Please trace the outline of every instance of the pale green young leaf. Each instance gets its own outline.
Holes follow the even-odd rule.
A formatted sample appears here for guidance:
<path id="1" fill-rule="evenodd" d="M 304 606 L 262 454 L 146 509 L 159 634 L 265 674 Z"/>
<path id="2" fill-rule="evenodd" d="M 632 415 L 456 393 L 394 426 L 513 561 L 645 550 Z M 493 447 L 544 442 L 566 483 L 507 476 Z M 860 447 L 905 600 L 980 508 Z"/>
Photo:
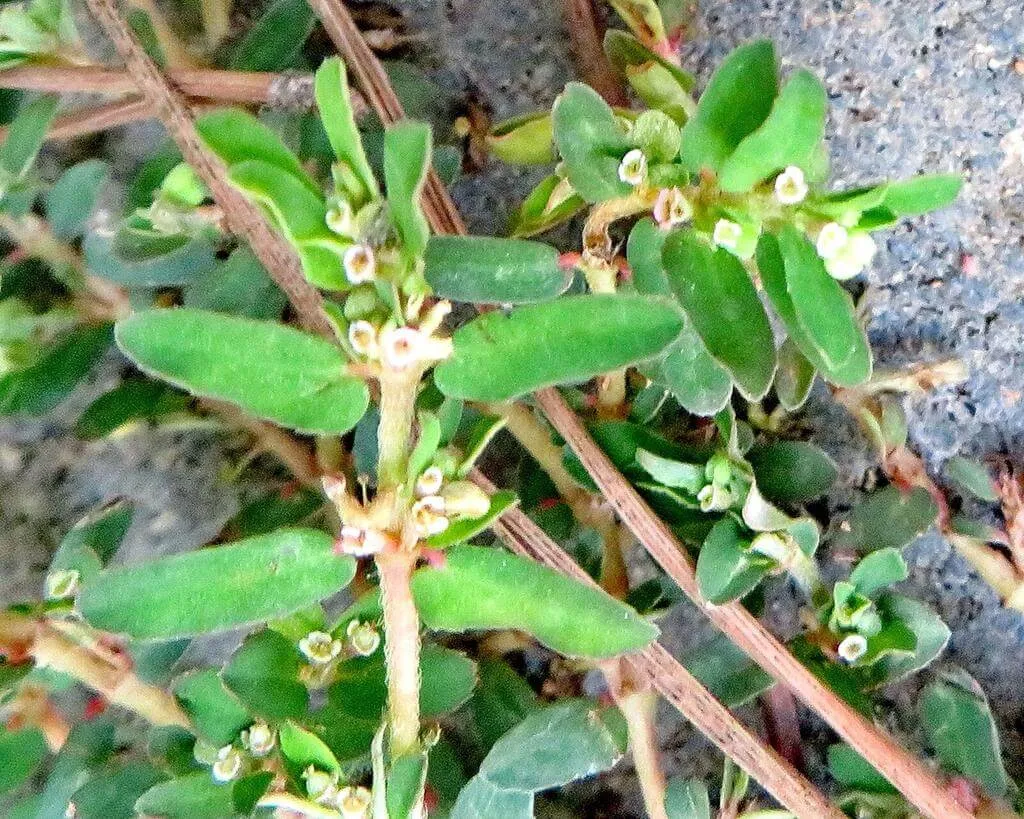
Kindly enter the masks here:
<path id="1" fill-rule="evenodd" d="M 305 529 L 283 529 L 274 533 L 208 549 L 105 570 L 82 588 L 77 605 L 85 619 L 97 628 L 145 639 L 179 637 L 224 630 L 279 617 L 325 598 L 345 587 L 355 574 L 355 560 L 332 554 L 333 539 L 327 533 Z"/>
<path id="2" fill-rule="evenodd" d="M 511 219 L 510 234 L 515 237 L 529 237 L 546 231 L 566 221 L 586 206 L 585 200 L 574 192 L 569 182 L 555 173 L 542 179 L 526 198 Z"/>
<path id="3" fill-rule="evenodd" d="M 606 657 L 641 648 L 657 636 L 658 628 L 638 616 L 632 609 L 599 591 L 565 577 L 547 568 L 499 550 L 459 545 L 449 550 L 444 566 L 422 568 L 413 576 L 412 589 L 420 615 L 428 627 L 440 631 L 456 631 L 495 629 L 517 629 L 527 632 L 552 649 L 569 656 Z"/>
<path id="4" fill-rule="evenodd" d="M 42 95 L 23 107 L 8 127 L 6 136 L 0 146 L 0 170 L 5 176 L 2 186 L 5 192 L 11 182 L 18 180 L 31 168 L 41 147 L 48 129 L 55 116 L 59 102 L 59 95 Z"/>
<path id="5" fill-rule="evenodd" d="M 969 493 L 981 500 L 993 503 L 1000 499 L 992 477 L 987 467 L 979 462 L 956 455 L 945 464 L 945 475 Z"/>
<path id="6" fill-rule="evenodd" d="M 408 258 L 419 259 L 426 249 L 430 230 L 420 202 L 422 190 L 430 164 L 431 152 L 431 132 L 429 126 L 419 122 L 404 121 L 387 129 L 384 138 L 383 172 L 387 193 L 388 206 L 400 241 Z"/>
<path id="7" fill-rule="evenodd" d="M 423 752 L 406 754 L 392 760 L 386 778 L 386 795 L 387 813 L 389 817 L 414 816 L 413 811 L 423 791 L 426 779 L 428 757 Z"/>
<path id="8" fill-rule="evenodd" d="M 768 41 L 762 40 L 738 47 L 728 55 L 713 76 L 699 100 L 696 114 L 684 125 L 680 155 L 683 166 L 694 172 L 707 168 L 717 172 L 743 139 L 755 131 L 768 116 L 777 92 L 777 67 L 774 46 Z"/>
<path id="9" fill-rule="evenodd" d="M 691 75 L 652 51 L 631 34 L 617 30 L 609 30 L 605 35 L 603 43 L 604 52 L 610 61 L 648 107 L 666 113 L 681 126 L 696 109 L 696 104 L 690 94 L 695 83 Z"/>
<path id="10" fill-rule="evenodd" d="M 816 148 L 823 138 L 827 111 L 827 95 L 821 81 L 809 71 L 797 70 L 782 88 L 766 120 L 752 133 L 743 139 L 721 167 L 719 182 L 726 193 L 743 193 L 789 165 L 807 169 Z"/>
<path id="11" fill-rule="evenodd" d="M 568 83 L 563 92 L 556 100 L 553 110 L 554 139 L 572 187 L 587 202 L 599 202 L 628 194 L 632 187 L 618 178 L 618 169 L 623 156 L 631 149 L 632 145 L 608 104 L 592 89 L 580 83 Z"/>
<path id="12" fill-rule="evenodd" d="M 351 429 L 366 411 L 369 399 L 365 383 L 344 373 L 345 361 L 340 349 L 326 341 L 285 326 L 185 308 L 170 310 L 150 310 L 118 322 L 116 335 L 119 347 L 143 370 L 198 395 L 233 402 L 253 414 L 301 431 L 341 434 Z"/>
<path id="13" fill-rule="evenodd" d="M 887 547 L 870 553 L 861 559 L 850 575 L 849 581 L 855 586 L 858 593 L 867 597 L 872 597 L 892 585 L 906 579 L 908 575 L 908 567 L 899 550 L 891 547 Z"/>
<path id="14" fill-rule="evenodd" d="M 572 272 L 560 266 L 557 249 L 544 243 L 519 239 L 458 236 L 433 236 L 426 247 L 424 276 L 436 295 L 441 298 L 477 304 L 517 304 L 551 300 L 567 289 L 572 280 Z"/>
<path id="15" fill-rule="evenodd" d="M 77 522 L 61 541 L 51 561 L 49 572 L 64 571 L 78 571 L 79 582 L 83 583 L 95 576 L 116 552 L 130 525 L 134 509 L 124 501 L 117 501 L 94 511 Z"/>
<path id="16" fill-rule="evenodd" d="M 895 682 L 919 671 L 929 665 L 940 656 L 948 644 L 951 634 L 950 629 L 930 607 L 916 600 L 887 592 L 877 602 L 877 608 L 884 622 L 897 622 L 914 635 L 915 643 L 912 652 L 894 653 L 882 658 L 868 670 L 874 686 L 879 686 Z"/>
<path id="17" fill-rule="evenodd" d="M 453 521 L 443 532 L 429 537 L 426 542 L 429 547 L 439 549 L 444 549 L 456 544 L 467 542 L 485 530 L 506 511 L 518 503 L 518 498 L 514 492 L 506 491 L 498 491 L 490 499 L 490 506 L 486 514 L 477 518 L 464 518 Z"/>
<path id="18" fill-rule="evenodd" d="M 191 398 L 162 383 L 132 378 L 123 382 L 91 403 L 79 417 L 74 429 L 76 435 L 83 440 L 96 440 L 107 436 L 130 425 L 159 421 L 173 415 L 185 412 L 191 402 Z"/>
<path id="19" fill-rule="evenodd" d="M 677 307 L 662 298 L 633 295 L 592 294 L 566 297 L 550 302 L 516 308 L 507 316 L 495 311 L 475 319 L 454 333 L 454 354 L 434 371 L 436 384 L 445 395 L 476 400 L 504 400 L 553 384 L 583 381 L 601 373 L 627 366 L 657 355 L 679 335 L 684 322 Z"/>
<path id="20" fill-rule="evenodd" d="M 47 756 L 47 745 L 41 732 L 33 727 L 17 731 L 0 729 L 0 795 L 14 790 L 27 781 L 32 774 Z"/>
<path id="21" fill-rule="evenodd" d="M 774 337 L 766 314 L 751 280 L 741 261 L 724 249 L 714 250 L 688 231 L 679 231 L 670 235 L 664 246 L 662 258 L 672 289 L 711 355 L 730 372 L 740 392 L 750 400 L 759 399 L 767 393 L 773 379 L 776 363 Z"/>
<path id="22" fill-rule="evenodd" d="M 557 158 L 553 138 L 553 124 L 551 112 L 545 111 L 523 115 L 504 121 L 493 126 L 487 136 L 486 143 L 489 151 L 501 161 L 511 164 L 541 164 L 552 162 Z"/>
<path id="23" fill-rule="evenodd" d="M 677 776 L 669 782 L 665 792 L 665 813 L 669 819 L 711 819 L 710 799 L 707 787 L 704 783 L 696 779 L 685 780 Z"/>
<path id="24" fill-rule="evenodd" d="M 356 202 L 357 206 L 379 195 L 377 183 L 365 154 L 355 120 L 345 66 L 340 58 L 334 57 L 323 62 L 315 74 L 315 94 L 322 123 L 335 156 L 348 168 L 362 187 Z"/>
<path id="25" fill-rule="evenodd" d="M 328 746 L 315 734 L 288 720 L 280 725 L 279 736 L 281 751 L 291 770 L 300 773 L 312 765 L 316 770 L 332 774 L 341 774 L 341 767 L 337 759 Z"/>
<path id="26" fill-rule="evenodd" d="M 881 206 L 889 210 L 897 216 L 919 215 L 945 207 L 953 202 L 962 188 L 963 180 L 959 174 L 926 174 L 908 179 L 889 183 L 885 187 L 885 191 Z"/>
<path id="27" fill-rule="evenodd" d="M 326 206 L 323 196 L 314 192 L 298 177 L 272 164 L 258 160 L 248 160 L 232 164 L 228 170 L 228 179 L 233 185 L 259 204 L 270 214 L 275 224 L 293 244 L 318 240 L 332 241 L 335 237 L 326 226 Z"/>
<path id="28" fill-rule="evenodd" d="M 816 369 L 791 338 L 787 338 L 780 346 L 778 352 L 778 364 L 774 384 L 775 390 L 780 403 L 788 412 L 794 412 L 802 407 L 809 396 L 816 377 Z"/>
<path id="29" fill-rule="evenodd" d="M 660 11 L 655 0 L 609 0 L 610 4 L 622 18 L 633 33 L 643 42 L 649 45 L 665 43 L 666 39 L 666 34 Z"/>

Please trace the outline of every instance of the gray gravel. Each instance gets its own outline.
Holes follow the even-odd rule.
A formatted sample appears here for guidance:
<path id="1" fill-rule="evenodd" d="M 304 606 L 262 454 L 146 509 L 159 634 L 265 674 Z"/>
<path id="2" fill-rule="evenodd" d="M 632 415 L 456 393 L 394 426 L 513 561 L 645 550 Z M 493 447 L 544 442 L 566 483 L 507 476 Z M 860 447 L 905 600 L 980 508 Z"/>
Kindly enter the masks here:
<path id="1" fill-rule="evenodd" d="M 950 209 L 889 232 L 868 278 L 874 292 L 871 335 L 881 367 L 956 354 L 969 365 L 968 382 L 907 403 L 913 442 L 934 469 L 953 454 L 1004 451 L 1021 455 L 1024 432 L 1024 63 L 1024 17 L 1018 0 L 935 0 L 706 2 L 701 7 L 697 38 L 685 47 L 684 62 L 704 80 L 728 49 L 755 36 L 773 38 L 785 65 L 807 65 L 823 77 L 832 99 L 829 137 L 836 184 L 844 186 L 926 171 L 959 171 L 967 178 L 961 200 Z M 142 430 L 125 439 L 87 445 L 76 441 L 67 428 L 87 399 L 114 379 L 114 363 L 54 417 L 38 422 L 0 422 L 0 602 L 35 595 L 49 553 L 65 529 L 94 504 L 119 494 L 131 497 L 140 507 L 125 549 L 127 559 L 194 547 L 208 540 L 237 507 L 237 490 L 218 479 L 225 454 L 221 437 L 211 433 L 172 434 Z M 559 2 L 510 4 L 504 0 L 401 0 L 412 30 L 425 33 L 421 61 L 444 88 L 458 94 L 471 89 L 501 118 L 548 105 L 573 73 Z M 1000 717 L 1009 762 L 1022 773 L 1024 706 L 1018 675 L 1024 662 L 1024 618 L 1001 609 L 997 600 L 938 535 L 922 537 L 910 550 L 912 593 L 934 604 L 954 631 L 948 659 L 963 665 L 984 684 Z M 502 231 L 515 205 L 540 173 L 492 166 L 457 185 L 455 194 L 474 231 Z M 815 438 L 845 463 L 846 501 L 862 479 L 866 453 L 851 422 L 821 398 L 808 413 L 821 430 Z M 718 765 L 705 743 L 667 714 L 661 727 L 676 771 L 710 774 Z M 683 609 L 665 624 L 673 646 L 691 645 L 703 634 Z M 895 729 L 911 727 L 913 689 L 892 692 Z M 146 142 L 141 131 L 126 143 L 133 156 L 144 155 Z"/>

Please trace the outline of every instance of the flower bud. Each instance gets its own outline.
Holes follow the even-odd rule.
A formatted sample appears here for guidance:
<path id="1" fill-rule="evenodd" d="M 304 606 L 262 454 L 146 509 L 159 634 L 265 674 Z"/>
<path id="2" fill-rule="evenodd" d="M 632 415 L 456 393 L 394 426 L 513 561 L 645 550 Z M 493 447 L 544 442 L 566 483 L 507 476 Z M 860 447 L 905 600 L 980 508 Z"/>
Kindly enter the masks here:
<path id="1" fill-rule="evenodd" d="M 384 533 L 375 529 L 366 529 L 355 526 L 344 525 L 334 545 L 334 553 L 339 554 L 344 554 L 356 557 L 365 557 L 377 554 L 388 544 L 388 538 Z"/>
<path id="2" fill-rule="evenodd" d="M 362 284 L 349 291 L 345 299 L 343 310 L 345 317 L 350 321 L 369 317 L 381 308 L 381 302 L 376 289 L 372 284 Z"/>
<path id="3" fill-rule="evenodd" d="M 227 745 L 218 750 L 217 759 L 213 764 L 211 770 L 212 777 L 218 782 L 224 783 L 234 780 L 242 770 L 243 758 L 241 753 L 231 745 Z"/>
<path id="4" fill-rule="evenodd" d="M 240 735 L 243 744 L 254 757 L 265 757 L 273 748 L 275 744 L 275 733 L 265 722 L 255 722 Z"/>
<path id="5" fill-rule="evenodd" d="M 77 593 L 80 582 L 80 571 L 72 569 L 51 571 L 45 578 L 45 592 L 47 598 L 53 600 L 71 598 Z"/>
<path id="6" fill-rule="evenodd" d="M 418 535 L 423 538 L 443 532 L 449 526 L 449 521 L 445 514 L 445 502 L 443 498 L 436 495 L 431 495 L 418 500 L 413 506 L 411 511 L 412 519 Z"/>
<path id="7" fill-rule="evenodd" d="M 376 276 L 376 264 L 373 249 L 367 245 L 358 244 L 351 247 L 346 250 L 343 257 L 343 265 L 348 281 L 353 284 L 358 284 L 374 280 Z"/>
<path id="8" fill-rule="evenodd" d="M 723 511 L 727 509 L 732 505 L 733 499 L 731 493 L 723 486 L 719 484 L 710 484 L 705 486 L 698 492 L 697 497 L 702 512 Z"/>
<path id="9" fill-rule="evenodd" d="M 639 149 L 654 162 L 671 162 L 678 154 L 681 143 L 681 131 L 678 125 L 664 112 L 657 110 L 647 110 L 640 114 L 634 122 L 630 136 Z"/>
<path id="10" fill-rule="evenodd" d="M 468 481 L 456 481 L 445 486 L 441 492 L 441 496 L 444 501 L 444 509 L 447 515 L 471 518 L 479 518 L 486 514 L 490 508 L 490 498 L 487 493 L 475 484 Z"/>
<path id="11" fill-rule="evenodd" d="M 343 647 L 341 641 L 333 638 L 328 632 L 314 631 L 309 633 L 299 641 L 299 648 L 303 655 L 314 665 L 326 665 L 335 659 L 340 653 Z"/>
<path id="12" fill-rule="evenodd" d="M 381 637 L 375 625 L 369 622 L 362 622 L 354 620 L 349 623 L 346 632 L 349 643 L 355 653 L 360 656 L 366 657 L 375 653 L 381 642 Z"/>
<path id="13" fill-rule="evenodd" d="M 440 467 L 434 465 L 429 467 L 417 478 L 415 486 L 415 493 L 418 498 L 422 498 L 429 495 L 437 495 L 441 490 L 444 480 L 444 474 Z"/>
<path id="14" fill-rule="evenodd" d="M 821 229 L 816 240 L 816 248 L 819 256 L 825 260 L 832 259 L 841 252 L 848 242 L 848 233 L 844 227 L 836 222 L 829 222 Z"/>
<path id="15" fill-rule="evenodd" d="M 774 188 L 775 196 L 778 202 L 784 205 L 794 205 L 803 201 L 808 193 L 808 188 L 803 171 L 798 166 L 788 166 L 783 172 L 776 177 Z"/>
<path id="16" fill-rule="evenodd" d="M 621 162 L 618 169 L 618 175 L 621 181 L 634 186 L 642 184 L 647 179 L 648 166 L 647 159 L 642 150 L 634 149 L 626 153 Z"/>
<path id="17" fill-rule="evenodd" d="M 351 239 L 356 233 L 354 212 L 350 203 L 342 199 L 332 202 L 326 213 L 325 221 L 329 230 L 338 235 Z"/>
<path id="18" fill-rule="evenodd" d="M 348 496 L 346 492 L 346 481 L 344 476 L 338 473 L 325 473 L 321 479 L 321 483 L 326 496 L 336 506 L 343 504 L 348 500 Z"/>
<path id="19" fill-rule="evenodd" d="M 370 790 L 361 786 L 346 786 L 338 791 L 336 803 L 343 819 L 365 819 L 368 815 L 372 797 Z"/>
<path id="20" fill-rule="evenodd" d="M 653 218 L 662 229 L 670 229 L 691 220 L 693 216 L 693 206 L 678 187 L 667 189 L 662 189 L 659 193 L 652 212 Z"/>
<path id="21" fill-rule="evenodd" d="M 849 634 L 838 645 L 837 652 L 842 659 L 848 663 L 853 663 L 863 657 L 867 650 L 867 641 L 861 634 Z"/>
<path id="22" fill-rule="evenodd" d="M 839 251 L 825 262 L 826 269 L 831 276 L 839 280 L 845 280 L 857 275 L 870 263 L 876 251 L 876 245 L 869 235 L 862 232 L 849 234 L 847 242 Z"/>
<path id="23" fill-rule="evenodd" d="M 736 251 L 743 234 L 742 227 L 735 222 L 724 218 L 718 220 L 715 225 L 712 238 L 715 245 L 732 251 Z"/>
<path id="24" fill-rule="evenodd" d="M 784 533 L 776 532 L 761 532 L 756 535 L 750 545 L 749 551 L 763 555 L 773 560 L 781 566 L 787 566 L 792 557 L 794 545 Z"/>
<path id="25" fill-rule="evenodd" d="M 335 777 L 326 772 L 318 770 L 311 764 L 302 774 L 308 796 L 315 801 L 332 801 L 336 795 Z"/>
<path id="26" fill-rule="evenodd" d="M 365 320 L 358 320 L 349 325 L 348 338 L 353 349 L 357 354 L 371 358 L 376 358 L 379 352 L 378 339 L 378 330 L 373 324 Z"/>

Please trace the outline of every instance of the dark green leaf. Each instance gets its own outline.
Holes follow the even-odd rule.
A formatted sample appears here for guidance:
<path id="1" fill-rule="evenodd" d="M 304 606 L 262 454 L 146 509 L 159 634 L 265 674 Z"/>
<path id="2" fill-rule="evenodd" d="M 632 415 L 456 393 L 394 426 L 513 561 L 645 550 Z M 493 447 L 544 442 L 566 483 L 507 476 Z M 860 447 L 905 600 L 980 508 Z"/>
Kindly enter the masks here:
<path id="1" fill-rule="evenodd" d="M 683 128 L 683 140 L 680 154 L 683 165 L 695 173 L 706 167 L 717 172 L 743 139 L 755 131 L 768 116 L 777 93 L 777 68 L 774 48 L 769 41 L 761 40 L 739 47 L 729 54 L 711 79 L 708 86 L 700 98 L 696 114 Z"/>
<path id="2" fill-rule="evenodd" d="M 458 236 L 435 236 L 430 239 L 426 251 L 424 276 L 437 297 L 479 304 L 519 304 L 553 299 L 567 289 L 572 280 L 572 272 L 559 266 L 557 249 L 543 243 L 518 239 Z"/>
<path id="3" fill-rule="evenodd" d="M 956 455 L 945 464 L 945 474 L 962 488 L 979 499 L 992 503 L 997 502 L 999 498 L 993 479 L 986 466 L 978 462 Z"/>
<path id="4" fill-rule="evenodd" d="M 252 713 L 271 721 L 302 717 L 306 712 L 309 698 L 307 688 L 299 679 L 302 660 L 294 644 L 275 631 L 265 630 L 249 636 L 232 657 L 222 673 L 224 683 Z"/>
<path id="5" fill-rule="evenodd" d="M 122 766 L 95 776 L 75 792 L 71 802 L 75 808 L 75 816 L 81 819 L 131 819 L 136 816 L 134 808 L 136 800 L 147 790 L 166 777 L 147 762 L 130 762 Z"/>
<path id="6" fill-rule="evenodd" d="M 730 193 L 746 192 L 775 173 L 789 166 L 808 167 L 815 149 L 823 138 L 827 108 L 826 91 L 820 80 L 807 70 L 797 70 L 790 78 L 779 93 L 766 120 L 752 133 L 743 139 L 721 167 L 719 181 L 723 191 Z"/>
<path id="7" fill-rule="evenodd" d="M 842 744 L 837 744 L 829 747 L 827 752 L 829 771 L 838 782 L 847 788 L 874 793 L 897 793 L 895 788 L 850 746 Z"/>
<path id="8" fill-rule="evenodd" d="M 905 494 L 895 486 L 890 486 L 876 492 L 853 510 L 833 538 L 833 546 L 865 552 L 888 547 L 901 549 L 929 528 L 935 520 L 938 510 L 927 490 L 916 488 Z"/>
<path id="9" fill-rule="evenodd" d="M 217 672 L 211 669 L 188 672 L 176 680 L 173 686 L 173 693 L 187 714 L 197 734 L 212 745 L 220 747 L 231 743 L 238 738 L 239 733 L 253 721 L 249 713 L 237 698 L 225 688 Z"/>
<path id="10" fill-rule="evenodd" d="M 214 783 L 209 771 L 202 771 L 155 785 L 139 797 L 135 804 L 135 810 L 142 815 L 163 817 L 167 819 L 224 819 L 235 815 L 231 785 Z"/>
<path id="11" fill-rule="evenodd" d="M 702 597 L 712 603 L 719 605 L 741 598 L 750 592 L 767 576 L 770 565 L 768 561 L 761 561 L 749 555 L 747 551 L 750 541 L 745 537 L 738 524 L 731 518 L 723 518 L 713 528 L 701 547 L 696 568 L 696 577 Z"/>
<path id="12" fill-rule="evenodd" d="M 493 784 L 484 777 L 474 776 L 466 785 L 459 794 L 458 798 L 450 814 L 450 819 L 479 819 L 483 817 L 502 817 L 502 819 L 534 819 L 534 797 L 533 793 L 501 788 Z"/>
<path id="13" fill-rule="evenodd" d="M 89 372 L 111 344 L 111 325 L 77 328 L 28 368 L 8 373 L 0 378 L 0 415 L 24 414 L 38 416 L 46 414 L 60 404 Z"/>
<path id="14" fill-rule="evenodd" d="M 277 71 L 296 67 L 297 59 L 316 22 L 316 17 L 305 0 L 276 0 L 267 9 L 237 45 L 230 60 L 229 68 L 242 71 Z"/>
<path id="15" fill-rule="evenodd" d="M 677 308 L 661 298 L 632 295 L 595 294 L 565 297 L 552 302 L 520 307 L 507 316 L 495 311 L 481 316 L 455 332 L 453 356 L 435 370 L 435 383 L 446 395 L 481 400 L 505 400 L 545 386 L 572 381 L 580 381 L 655 356 L 679 335 L 683 321 Z"/>
<path id="16" fill-rule="evenodd" d="M 633 147 L 607 103 L 592 89 L 580 83 L 568 84 L 556 101 L 553 110 L 554 139 L 565 166 L 569 181 L 580 196 L 589 202 L 599 202 L 628 194 L 632 187 L 619 179 L 618 170 L 623 156 Z"/>
<path id="17" fill-rule="evenodd" d="M 21 178 L 32 166 L 41 147 L 47 132 L 56 114 L 60 96 L 54 95 L 42 95 L 21 108 L 15 118 L 8 127 L 6 136 L 0 148 L 0 171 L 4 172 L 6 177 L 2 186 L 4 193 L 12 182 Z"/>
<path id="18" fill-rule="evenodd" d="M 427 770 L 427 755 L 419 753 L 404 755 L 392 761 L 386 777 L 386 801 L 388 817 L 400 817 L 410 816 L 423 791 Z"/>
<path id="19" fill-rule="evenodd" d="M 133 508 L 124 502 L 115 502 L 97 510 L 78 521 L 62 540 L 52 559 L 49 571 L 69 570 L 78 571 L 80 582 L 84 583 L 93 577 L 112 558 L 124 537 L 132 520 Z"/>
<path id="20" fill-rule="evenodd" d="M 776 441 L 754 446 L 746 455 L 753 468 L 759 489 L 768 500 L 777 503 L 801 503 L 820 497 L 829 491 L 837 477 L 837 469 L 833 460 L 818 447 L 809 442 L 797 441 Z"/>
<path id="21" fill-rule="evenodd" d="M 710 801 L 707 786 L 702 782 L 696 779 L 685 780 L 676 776 L 669 782 L 665 794 L 665 809 L 668 819 L 711 819 L 711 812 Z"/>
<path id="22" fill-rule="evenodd" d="M 527 632 L 552 649 L 571 656 L 604 657 L 642 648 L 658 634 L 657 628 L 637 615 L 630 608 L 599 591 L 558 574 L 552 570 L 499 550 L 460 545 L 449 550 L 445 566 L 422 568 L 413 575 L 412 589 L 420 615 L 429 628 L 446 631 L 513 628 Z"/>
<path id="23" fill-rule="evenodd" d="M 74 165 L 62 174 L 47 193 L 45 199 L 46 216 L 53 234 L 59 239 L 66 241 L 79 237 L 84 231 L 87 222 L 92 213 L 97 197 L 109 178 L 111 168 L 107 162 L 97 159 L 90 159 Z"/>
<path id="24" fill-rule="evenodd" d="M 726 637 L 719 634 L 707 642 L 687 652 L 680 660 L 685 668 L 719 700 L 730 709 L 746 704 L 775 684 L 773 679 L 750 659 L 747 655 Z"/>
<path id="25" fill-rule="evenodd" d="M 83 241 L 82 248 L 86 264 L 91 273 L 117 283 L 135 287 L 160 287 L 184 285 L 216 268 L 215 246 L 205 237 L 170 236 L 150 234 L 145 238 L 131 234 L 130 229 L 122 227 L 114 237 L 96 232 L 88 233 Z"/>
<path id="26" fill-rule="evenodd" d="M 305 490 L 300 490 L 293 493 L 283 491 L 271 492 L 250 502 L 225 526 L 225 530 L 240 538 L 266 534 L 282 527 L 300 525 L 325 505 L 325 500 L 322 493 Z"/>
<path id="27" fill-rule="evenodd" d="M 193 278 L 185 292 L 183 300 L 184 306 L 237 315 L 257 319 L 278 319 L 287 303 L 287 298 L 268 274 L 254 254 L 246 247 L 239 247 L 231 253 L 227 260 Z"/>
<path id="28" fill-rule="evenodd" d="M 16 789 L 26 782 L 47 755 L 48 751 L 44 737 L 39 730 L 31 728 L 18 731 L 0 730 L 0 794 Z"/>
<path id="29" fill-rule="evenodd" d="M 300 431 L 342 433 L 351 429 L 367 409 L 369 397 L 365 383 L 345 373 L 341 350 L 326 341 L 288 327 L 186 308 L 142 312 L 118 323 L 116 333 L 119 346 L 143 370 L 197 394 L 229 401 L 260 417 L 270 419 Z"/>
<path id="30" fill-rule="evenodd" d="M 859 594 L 870 598 L 892 585 L 906 579 L 908 575 L 908 567 L 899 550 L 889 547 L 872 552 L 863 557 L 851 573 L 849 580 L 855 587 Z"/>
<path id="31" fill-rule="evenodd" d="M 107 570 L 83 587 L 77 602 L 84 617 L 96 627 L 141 638 L 168 638 L 221 630 L 278 617 L 325 598 L 346 586 L 355 574 L 355 560 L 332 554 L 332 536 L 315 530 L 287 529 L 228 545 Z"/>
<path id="32" fill-rule="evenodd" d="M 129 424 L 148 421 L 155 421 L 165 416 L 182 412 L 190 405 L 191 399 L 161 383 L 139 380 L 128 380 L 96 399 L 81 415 L 75 425 L 75 435 L 86 440 L 94 440 L 108 436 Z"/>
<path id="33" fill-rule="evenodd" d="M 771 384 L 776 364 L 774 338 L 768 319 L 755 289 L 741 261 L 724 249 L 713 250 L 690 232 L 680 231 L 670 235 L 664 246 L 663 261 L 673 290 L 711 355 L 731 373 L 740 392 L 751 401 L 766 395 Z"/>
<path id="34" fill-rule="evenodd" d="M 877 681 L 877 686 L 897 681 L 914 673 L 929 665 L 944 651 L 951 634 L 944 622 L 926 604 L 894 594 L 885 594 L 878 601 L 878 609 L 883 621 L 898 622 L 915 636 L 915 645 L 912 652 L 890 654 L 871 667 L 870 673 Z"/>
<path id="35" fill-rule="evenodd" d="M 483 659 L 479 666 L 479 685 L 470 702 L 475 730 L 484 751 L 488 751 L 500 737 L 524 719 L 537 705 L 537 696 L 528 683 L 505 662 L 495 659 Z"/>

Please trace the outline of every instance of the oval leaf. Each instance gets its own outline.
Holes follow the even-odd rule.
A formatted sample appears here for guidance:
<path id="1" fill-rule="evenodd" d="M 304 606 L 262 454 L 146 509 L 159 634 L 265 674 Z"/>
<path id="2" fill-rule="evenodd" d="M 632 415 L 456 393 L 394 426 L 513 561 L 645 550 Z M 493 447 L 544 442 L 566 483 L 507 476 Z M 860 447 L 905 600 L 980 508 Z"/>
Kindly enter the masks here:
<path id="1" fill-rule="evenodd" d="M 412 586 L 417 608 L 428 627 L 443 631 L 461 631 L 481 629 L 517 629 L 527 632 L 552 649 L 568 656 L 607 657 L 642 648 L 657 636 L 658 628 L 638 616 L 631 608 L 599 591 L 565 577 L 552 570 L 502 551 L 472 546 L 452 547 L 444 567 L 420 569 L 413 577 Z"/>
<path id="2" fill-rule="evenodd" d="M 482 237 L 454 236 L 434 236 L 427 245 L 424 275 L 437 297 L 479 304 L 516 304 L 551 300 L 562 293 L 571 284 L 572 272 L 559 266 L 557 250 L 549 245 L 529 240 Z"/>
<path id="3" fill-rule="evenodd" d="M 82 614 L 95 627 L 140 638 L 169 638 L 219 631 L 282 616 L 327 597 L 348 585 L 355 573 L 355 560 L 332 554 L 332 537 L 324 532 L 304 529 L 285 529 L 274 533 L 220 546 L 105 571 L 83 587 L 77 603 Z"/>
<path id="4" fill-rule="evenodd" d="M 599 202 L 628 194 L 632 187 L 619 179 L 618 170 L 622 157 L 633 147 L 616 119 L 613 111 L 597 92 L 583 84 L 572 81 L 554 103 L 553 114 L 554 139 L 572 186 L 579 195 L 589 202 Z"/>
<path id="5" fill-rule="evenodd" d="M 345 363 L 340 349 L 321 339 L 281 325 L 185 308 L 146 311 L 119 322 L 116 329 L 117 344 L 142 370 L 198 395 L 230 401 L 258 416 L 300 431 L 341 434 L 352 428 L 364 414 L 370 397 L 363 381 L 344 374 Z"/>
<path id="6" fill-rule="evenodd" d="M 684 322 L 678 309 L 663 298 L 629 295 L 592 294 L 562 298 L 552 302 L 518 308 L 507 316 L 493 311 L 474 320 L 454 333 L 454 354 L 434 371 L 438 389 L 450 396 L 480 400 L 504 400 L 553 384 L 583 381 L 601 373 L 625 367 L 658 354 L 679 335 Z"/>

